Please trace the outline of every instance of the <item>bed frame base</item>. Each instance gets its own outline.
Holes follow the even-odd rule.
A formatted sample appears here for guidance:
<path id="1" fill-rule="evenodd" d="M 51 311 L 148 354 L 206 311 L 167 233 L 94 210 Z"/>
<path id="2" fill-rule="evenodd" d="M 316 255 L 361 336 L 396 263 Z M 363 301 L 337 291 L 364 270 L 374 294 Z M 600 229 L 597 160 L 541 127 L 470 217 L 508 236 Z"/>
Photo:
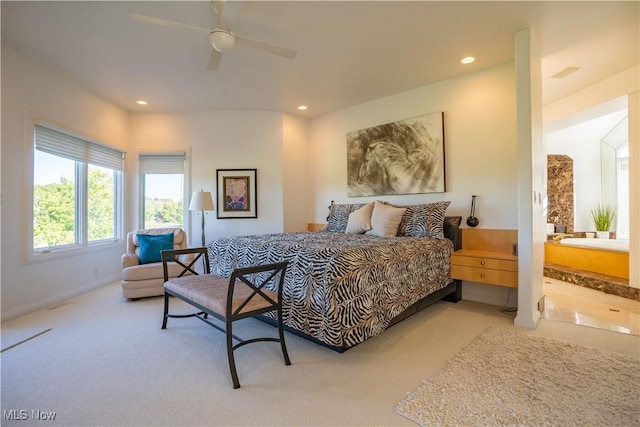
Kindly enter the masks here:
<path id="1" fill-rule="evenodd" d="M 284 331 L 288 332 L 292 334 L 308 340 L 337 352 L 342 353 L 348 349 L 348 347 L 343 347 L 333 346 L 326 343 L 317 339 L 298 330 L 290 327 L 285 324 L 283 326 Z M 254 317 L 257 319 L 273 326 L 277 326 L 277 321 L 272 318 L 266 317 L 263 315 Z"/>
<path id="2" fill-rule="evenodd" d="M 390 322 L 389 327 L 394 325 L 409 317 L 427 307 L 441 300 L 456 303 L 461 300 L 462 289 L 461 280 L 455 280 L 445 287 L 433 293 L 428 295 L 415 303 L 393 319 Z"/>
<path id="3" fill-rule="evenodd" d="M 450 284 L 445 287 L 426 296 L 412 305 L 400 314 L 391 320 L 387 329 L 413 315 L 427 307 L 439 301 L 444 301 L 456 303 L 462 299 L 462 285 L 460 280 L 453 280 Z M 336 346 L 330 345 L 298 330 L 290 327 L 284 324 L 284 330 L 295 335 L 306 339 L 337 352 L 342 353 L 355 346 Z M 262 315 L 255 318 L 273 326 L 277 326 L 277 320 Z"/>

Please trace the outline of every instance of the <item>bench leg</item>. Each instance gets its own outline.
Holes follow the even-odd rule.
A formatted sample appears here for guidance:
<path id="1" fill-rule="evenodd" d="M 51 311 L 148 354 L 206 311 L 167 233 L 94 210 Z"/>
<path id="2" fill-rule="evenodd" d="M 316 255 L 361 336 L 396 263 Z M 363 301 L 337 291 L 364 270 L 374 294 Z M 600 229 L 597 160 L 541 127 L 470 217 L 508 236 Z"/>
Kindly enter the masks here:
<path id="1" fill-rule="evenodd" d="M 283 327 L 282 314 L 282 309 L 281 306 L 277 313 L 278 317 L 278 326 L 279 338 L 282 351 L 285 362 L 285 365 L 291 365 L 291 364 L 288 353 L 286 347 Z"/>
<path id="2" fill-rule="evenodd" d="M 229 366 L 233 383 L 234 389 L 240 388 L 240 384 L 238 378 L 235 362 L 234 355 L 232 326 L 232 322 L 229 318 L 226 321 L 226 333 L 227 349 Z"/>
<path id="3" fill-rule="evenodd" d="M 169 300 L 169 296 L 167 292 L 165 290 L 164 297 L 164 313 L 163 318 L 162 329 L 166 329 L 166 326 L 168 318 Z"/>

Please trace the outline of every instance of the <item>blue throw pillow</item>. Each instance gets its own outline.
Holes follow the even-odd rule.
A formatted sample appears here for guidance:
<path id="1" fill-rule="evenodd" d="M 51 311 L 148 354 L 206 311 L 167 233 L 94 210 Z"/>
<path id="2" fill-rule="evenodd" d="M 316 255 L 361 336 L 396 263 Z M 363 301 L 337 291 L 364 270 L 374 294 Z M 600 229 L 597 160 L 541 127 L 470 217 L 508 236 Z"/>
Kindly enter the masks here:
<path id="1" fill-rule="evenodd" d="M 146 234 L 137 234 L 139 245 L 139 260 L 140 264 L 158 262 L 162 262 L 161 253 L 162 250 L 172 250 L 174 247 L 174 233 L 169 233 L 167 234 L 154 235 Z"/>

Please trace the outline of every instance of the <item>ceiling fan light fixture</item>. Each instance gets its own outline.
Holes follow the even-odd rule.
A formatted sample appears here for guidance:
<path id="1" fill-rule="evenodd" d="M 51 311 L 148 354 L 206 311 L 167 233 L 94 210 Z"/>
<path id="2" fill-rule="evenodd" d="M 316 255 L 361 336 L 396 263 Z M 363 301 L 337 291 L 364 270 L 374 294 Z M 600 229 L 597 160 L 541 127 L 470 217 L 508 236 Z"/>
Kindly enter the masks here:
<path id="1" fill-rule="evenodd" d="M 209 34 L 209 40 L 212 47 L 218 51 L 223 53 L 229 51 L 234 47 L 235 43 L 235 38 L 231 32 L 221 29 L 213 29 Z"/>

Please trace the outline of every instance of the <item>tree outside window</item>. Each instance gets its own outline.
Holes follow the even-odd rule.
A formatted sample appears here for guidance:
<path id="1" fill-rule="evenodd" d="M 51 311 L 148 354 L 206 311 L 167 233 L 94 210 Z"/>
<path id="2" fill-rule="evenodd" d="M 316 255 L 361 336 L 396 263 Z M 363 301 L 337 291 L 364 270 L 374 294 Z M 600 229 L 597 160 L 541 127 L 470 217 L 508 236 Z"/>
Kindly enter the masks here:
<path id="1" fill-rule="evenodd" d="M 121 218 L 120 210 L 122 196 L 121 183 L 123 153 L 44 126 L 35 125 L 35 141 L 33 187 L 33 248 L 36 252 L 84 246 L 90 243 L 117 239 Z"/>

